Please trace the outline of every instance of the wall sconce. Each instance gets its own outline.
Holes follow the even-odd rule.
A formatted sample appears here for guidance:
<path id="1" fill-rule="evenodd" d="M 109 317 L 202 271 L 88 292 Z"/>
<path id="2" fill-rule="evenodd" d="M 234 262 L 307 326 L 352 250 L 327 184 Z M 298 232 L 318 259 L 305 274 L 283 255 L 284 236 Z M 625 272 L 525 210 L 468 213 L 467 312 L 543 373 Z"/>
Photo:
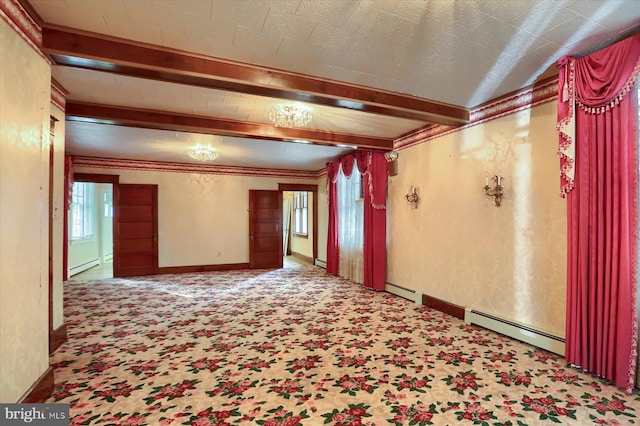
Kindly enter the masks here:
<path id="1" fill-rule="evenodd" d="M 413 208 L 417 208 L 419 201 L 419 197 L 417 192 L 417 188 L 413 186 L 412 185 L 409 189 L 408 193 L 405 195 L 405 199 L 411 204 Z"/>
<path id="2" fill-rule="evenodd" d="M 489 179 L 487 176 L 485 182 L 485 186 L 483 187 L 485 195 L 495 198 L 495 207 L 501 207 L 501 202 L 503 195 L 503 191 L 502 182 L 503 178 L 499 175 L 495 175 L 491 178 L 495 183 L 495 185 L 492 189 L 489 185 Z"/>

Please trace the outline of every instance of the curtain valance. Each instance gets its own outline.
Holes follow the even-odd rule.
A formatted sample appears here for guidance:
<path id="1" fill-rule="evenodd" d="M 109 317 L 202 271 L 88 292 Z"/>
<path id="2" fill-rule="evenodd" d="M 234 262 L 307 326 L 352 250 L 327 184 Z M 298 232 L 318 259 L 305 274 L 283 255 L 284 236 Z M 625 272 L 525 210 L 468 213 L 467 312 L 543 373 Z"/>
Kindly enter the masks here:
<path id="1" fill-rule="evenodd" d="M 567 193 L 573 189 L 575 180 L 575 110 L 576 106 L 590 114 L 600 114 L 617 106 L 620 102 L 629 92 L 636 82 L 640 69 L 640 34 L 619 42 L 609 47 L 579 59 L 569 56 L 564 57 L 558 61 L 559 73 L 559 95 L 557 129 L 559 133 L 559 151 L 561 166 L 561 196 L 565 197 Z"/>

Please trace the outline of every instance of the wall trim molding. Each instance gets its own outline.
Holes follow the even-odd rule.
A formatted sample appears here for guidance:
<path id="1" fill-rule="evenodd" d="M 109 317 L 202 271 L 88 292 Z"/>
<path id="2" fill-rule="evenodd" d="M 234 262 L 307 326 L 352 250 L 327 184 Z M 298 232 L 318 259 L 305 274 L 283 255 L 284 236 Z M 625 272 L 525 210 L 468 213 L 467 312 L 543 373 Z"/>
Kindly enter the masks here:
<path id="1" fill-rule="evenodd" d="M 32 385 L 16 403 L 42 403 L 53 394 L 54 386 L 54 370 L 50 365 L 44 372 Z"/>
<path id="2" fill-rule="evenodd" d="M 223 271 L 242 270 L 249 269 L 249 263 L 235 263 L 233 264 L 220 264 L 202 265 L 182 266 L 160 267 L 158 269 L 158 275 L 165 274 L 197 273 L 198 272 L 208 272 Z"/>
<path id="3" fill-rule="evenodd" d="M 469 124 L 458 127 L 452 127 L 440 125 L 429 125 L 400 137 L 394 141 L 394 149 L 399 150 L 423 143 L 445 135 L 454 133 L 495 119 L 503 117 L 553 101 L 557 98 L 558 86 L 558 79 L 555 77 L 524 88 L 471 109 Z"/>
<path id="4" fill-rule="evenodd" d="M 452 316 L 460 319 L 464 319 L 465 315 L 465 308 L 461 306 L 430 296 L 422 294 L 422 304 L 428 307 L 442 312 Z"/>
<path id="5" fill-rule="evenodd" d="M 317 180 L 321 175 L 320 171 L 303 171 L 279 169 L 241 167 L 233 166 L 224 166 L 163 162 L 106 158 L 77 156 L 73 158 L 74 164 L 74 168 L 82 167 L 135 170 L 163 172 L 194 173 L 228 175 L 281 178 L 302 179 Z"/>
<path id="6" fill-rule="evenodd" d="M 59 328 L 49 331 L 49 353 L 50 355 L 54 353 L 67 339 L 67 326 L 65 322 Z"/>
<path id="7" fill-rule="evenodd" d="M 66 96 L 68 93 L 65 89 L 60 86 L 58 82 L 52 79 L 51 86 L 51 104 L 59 109 L 64 112 L 66 107 Z"/>
<path id="8" fill-rule="evenodd" d="M 4 20 L 35 52 L 49 63 L 49 59 L 41 51 L 42 45 L 42 29 L 18 0 L 0 0 L 0 19 Z"/>

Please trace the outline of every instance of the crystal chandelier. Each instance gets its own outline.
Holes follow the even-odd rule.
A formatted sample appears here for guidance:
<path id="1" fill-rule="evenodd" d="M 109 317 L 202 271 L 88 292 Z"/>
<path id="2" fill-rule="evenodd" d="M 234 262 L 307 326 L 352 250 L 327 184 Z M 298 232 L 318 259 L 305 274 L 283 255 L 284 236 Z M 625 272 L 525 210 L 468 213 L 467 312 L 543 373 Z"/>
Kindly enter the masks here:
<path id="1" fill-rule="evenodd" d="M 187 154 L 192 158 L 199 161 L 211 161 L 216 159 L 220 155 L 210 146 L 206 146 L 198 144 L 191 147 L 187 150 Z"/>
<path id="2" fill-rule="evenodd" d="M 302 127 L 306 126 L 312 119 L 312 115 L 309 109 L 299 105 L 276 105 L 271 108 L 269 112 L 269 119 L 273 122 L 276 127 L 285 127 L 289 128 Z"/>

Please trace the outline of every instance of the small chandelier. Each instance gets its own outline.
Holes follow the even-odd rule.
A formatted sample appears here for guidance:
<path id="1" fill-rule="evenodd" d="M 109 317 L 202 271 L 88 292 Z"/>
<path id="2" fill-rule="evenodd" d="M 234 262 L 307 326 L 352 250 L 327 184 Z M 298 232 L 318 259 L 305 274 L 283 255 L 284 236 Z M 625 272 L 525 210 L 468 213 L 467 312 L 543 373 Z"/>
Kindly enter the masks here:
<path id="1" fill-rule="evenodd" d="M 312 115 L 309 109 L 299 105 L 281 105 L 272 106 L 269 112 L 269 119 L 274 123 L 275 127 L 285 127 L 289 128 L 302 127 L 306 126 L 312 119 Z"/>
<path id="2" fill-rule="evenodd" d="M 198 144 L 193 146 L 192 146 L 187 150 L 187 154 L 192 158 L 199 161 L 211 161 L 216 159 L 220 155 L 210 146 L 206 146 Z"/>

